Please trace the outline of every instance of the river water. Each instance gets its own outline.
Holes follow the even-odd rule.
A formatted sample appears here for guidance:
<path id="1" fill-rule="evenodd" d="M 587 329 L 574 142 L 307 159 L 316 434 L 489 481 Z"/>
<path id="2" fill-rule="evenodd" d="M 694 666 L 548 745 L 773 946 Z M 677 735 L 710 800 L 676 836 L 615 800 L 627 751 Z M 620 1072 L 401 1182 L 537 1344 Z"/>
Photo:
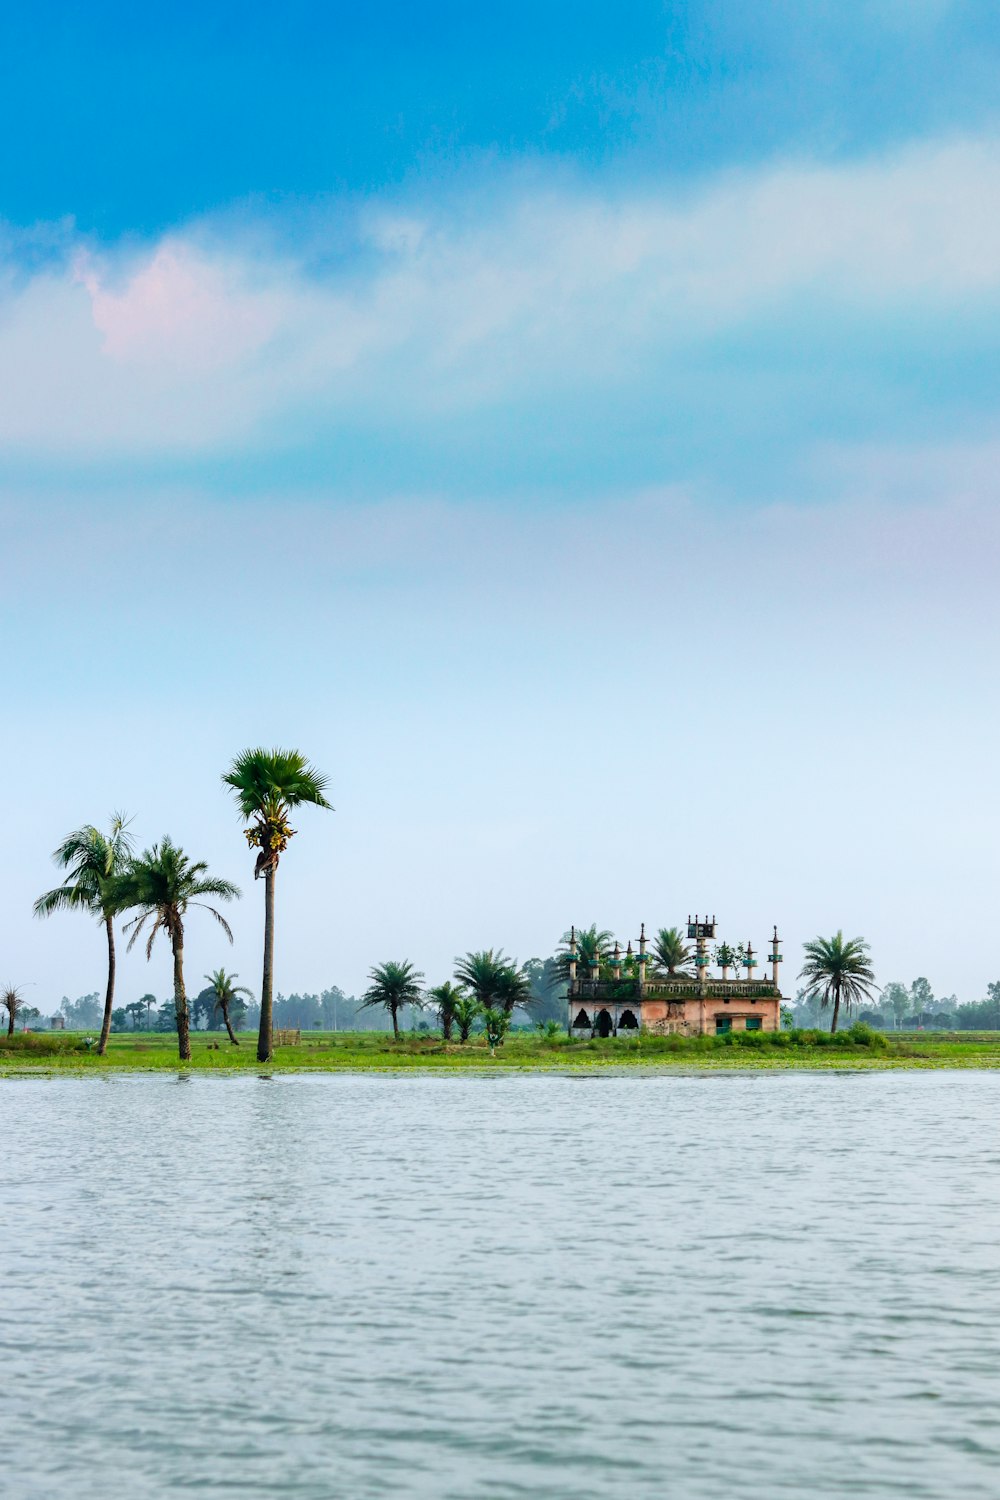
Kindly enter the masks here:
<path id="1" fill-rule="evenodd" d="M 0 1082 L 3 1263 L 0 1284 L 0 1485 L 7 1500 L 137 1500 L 161 1496 L 467 1500 L 587 1500 L 599 1497 L 740 1500 L 825 1496 L 990 1497 L 1000 1495 L 1000 1074 L 716 1074 L 691 1077 L 365 1076 L 29 1078 Z"/>

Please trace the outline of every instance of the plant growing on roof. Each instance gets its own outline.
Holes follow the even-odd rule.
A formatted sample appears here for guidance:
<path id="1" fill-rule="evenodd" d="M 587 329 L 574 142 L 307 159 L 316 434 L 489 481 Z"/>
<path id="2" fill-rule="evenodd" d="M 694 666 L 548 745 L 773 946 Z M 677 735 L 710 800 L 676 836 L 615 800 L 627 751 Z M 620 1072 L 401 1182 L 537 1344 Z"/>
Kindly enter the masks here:
<path id="1" fill-rule="evenodd" d="M 679 928 L 660 928 L 653 941 L 652 956 L 657 967 L 666 972 L 668 977 L 690 977 L 687 968 L 691 958 L 691 950 L 686 944 Z"/>
<path id="2" fill-rule="evenodd" d="M 738 964 L 738 951 L 724 941 L 713 950 L 713 961 L 721 968 L 723 981 L 728 979 L 728 970 Z"/>

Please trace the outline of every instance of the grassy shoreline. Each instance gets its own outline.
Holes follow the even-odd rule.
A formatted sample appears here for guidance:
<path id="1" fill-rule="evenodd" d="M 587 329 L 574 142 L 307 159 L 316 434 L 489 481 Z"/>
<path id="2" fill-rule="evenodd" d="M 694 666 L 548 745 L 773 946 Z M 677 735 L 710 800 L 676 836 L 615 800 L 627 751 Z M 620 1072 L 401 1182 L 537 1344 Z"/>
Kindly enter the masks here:
<path id="1" fill-rule="evenodd" d="M 482 1038 L 446 1047 L 439 1037 L 405 1036 L 398 1044 L 386 1033 L 314 1033 L 304 1034 L 300 1044 L 278 1047 L 270 1063 L 257 1064 L 254 1035 L 241 1034 L 239 1047 L 233 1047 L 223 1034 L 194 1034 L 192 1061 L 179 1062 L 175 1035 L 157 1033 L 113 1034 L 104 1058 L 86 1048 L 83 1035 L 42 1033 L 0 1040 L 0 1077 L 44 1073 L 92 1074 L 173 1071 L 214 1073 L 291 1072 L 511 1072 L 590 1073 L 823 1070 L 1000 1069 L 1000 1033 L 942 1033 L 891 1037 L 874 1044 L 843 1038 L 828 1039 L 812 1033 L 780 1042 L 774 1039 L 739 1045 L 714 1037 L 688 1039 L 653 1037 L 584 1041 L 513 1034 L 492 1058 Z"/>

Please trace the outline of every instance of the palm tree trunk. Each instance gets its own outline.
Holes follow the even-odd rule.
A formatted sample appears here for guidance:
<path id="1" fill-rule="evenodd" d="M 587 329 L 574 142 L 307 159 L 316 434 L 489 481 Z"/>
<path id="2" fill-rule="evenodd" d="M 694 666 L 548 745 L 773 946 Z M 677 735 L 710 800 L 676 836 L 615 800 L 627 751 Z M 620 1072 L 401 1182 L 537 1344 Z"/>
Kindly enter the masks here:
<path id="1" fill-rule="evenodd" d="M 7 1037 L 12 1037 L 14 1033 L 16 1012 L 12 1007 L 9 1011 L 9 1018 L 7 1032 Z"/>
<path id="2" fill-rule="evenodd" d="M 453 1018 L 446 1014 L 442 1019 L 443 1042 L 450 1043 L 452 1038 Z"/>
<path id="3" fill-rule="evenodd" d="M 834 992 L 834 1005 L 831 1029 L 831 1035 L 837 1032 L 840 1003 L 841 996 L 839 985 L 835 985 Z"/>
<path id="4" fill-rule="evenodd" d="M 400 1033 L 399 1029 L 397 1007 L 392 1005 L 391 1011 L 393 1026 L 394 1038 L 397 1043 L 400 1039 Z"/>
<path id="5" fill-rule="evenodd" d="M 226 1029 L 230 1040 L 233 1045 L 239 1045 L 239 1041 L 235 1035 L 230 1020 L 227 1001 L 221 1001 L 220 1005 Z"/>
<path id="6" fill-rule="evenodd" d="M 106 916 L 105 921 L 108 949 L 108 974 L 102 1027 L 97 1050 L 98 1055 L 104 1055 L 106 1049 L 111 1027 L 116 970 L 116 957 L 112 917 Z"/>
<path id="7" fill-rule="evenodd" d="M 257 1055 L 258 1062 L 266 1062 L 270 1060 L 272 1053 L 273 968 L 274 924 L 274 887 L 275 867 L 271 866 L 265 872 L 265 923 L 263 969 L 261 992 L 261 1003 Z"/>
<path id="8" fill-rule="evenodd" d="M 174 938 L 172 943 L 174 964 L 174 998 L 178 1035 L 179 1056 L 181 1060 L 191 1060 L 189 1018 L 183 973 L 183 932 L 181 931 Z"/>

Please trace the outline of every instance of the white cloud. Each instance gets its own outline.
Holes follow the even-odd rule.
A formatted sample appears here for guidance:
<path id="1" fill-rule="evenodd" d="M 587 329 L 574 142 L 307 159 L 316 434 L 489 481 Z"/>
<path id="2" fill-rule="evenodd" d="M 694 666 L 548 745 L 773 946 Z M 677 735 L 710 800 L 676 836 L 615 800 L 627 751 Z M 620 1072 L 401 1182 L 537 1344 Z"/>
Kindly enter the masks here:
<path id="1" fill-rule="evenodd" d="M 50 453 L 183 452 L 279 441 L 282 421 L 303 410 L 305 424 L 343 420 L 360 411 L 385 424 L 471 409 L 513 396 L 568 397 L 582 386 L 641 382 L 647 362 L 677 359 L 730 331 L 852 309 L 875 321 L 991 308 L 1000 286 L 1000 144 L 991 140 L 930 144 L 875 161 L 838 166 L 788 165 L 725 177 L 694 189 L 668 185 L 612 195 L 595 188 L 507 189 L 451 210 L 373 204 L 355 226 L 360 260 L 315 276 L 289 252 L 265 254 L 236 232 L 178 231 L 125 264 L 79 249 L 62 269 L 10 281 L 0 309 L 0 438 L 17 449 Z"/>

